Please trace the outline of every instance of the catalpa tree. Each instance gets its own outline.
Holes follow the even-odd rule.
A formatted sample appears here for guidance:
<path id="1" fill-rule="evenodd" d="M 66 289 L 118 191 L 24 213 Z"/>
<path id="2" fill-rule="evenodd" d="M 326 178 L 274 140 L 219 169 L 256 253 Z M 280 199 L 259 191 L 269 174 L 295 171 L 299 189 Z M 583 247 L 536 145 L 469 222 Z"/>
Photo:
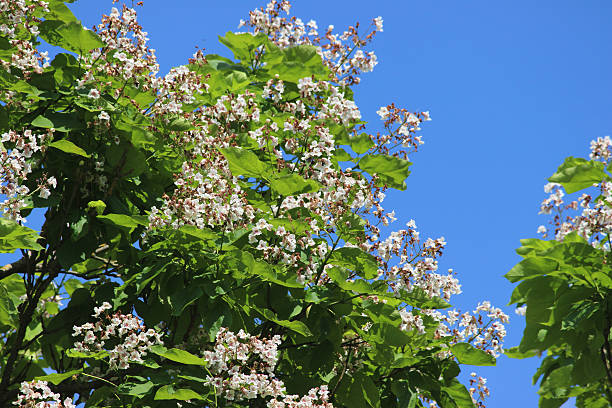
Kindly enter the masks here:
<path id="1" fill-rule="evenodd" d="M 568 157 L 550 178 L 544 189 L 550 195 L 541 203 L 541 213 L 550 215 L 550 225 L 537 228 L 545 239 L 521 239 L 521 246 L 517 251 L 524 259 L 505 275 L 510 282 L 520 282 L 512 294 L 511 302 L 518 305 L 518 312 L 526 316 L 526 328 L 520 345 L 507 351 L 511 357 L 524 358 L 547 353 L 533 378 L 534 384 L 540 381 L 540 407 L 558 408 L 573 396 L 578 408 L 604 408 L 612 406 L 612 349 L 610 344 L 612 321 L 612 273 L 611 262 L 612 206 L 612 178 L 609 173 L 612 169 L 612 140 L 607 136 L 591 142 L 590 160 Z M 568 202 L 566 194 L 583 193 Z"/>
<path id="2" fill-rule="evenodd" d="M 468 387 L 459 382 L 460 364 L 492 366 L 501 350 L 507 316 L 485 301 L 472 312 L 443 311 L 460 288 L 455 274 L 436 272 L 445 239 L 422 238 L 413 222 L 400 229 L 386 231 L 396 215 L 382 206 L 387 189 L 405 189 L 410 163 L 406 157 L 423 143 L 417 133 L 430 114 L 408 111 L 392 104 L 379 108 L 383 131 L 370 134 L 352 97 L 361 75 L 376 66 L 376 55 L 366 49 L 377 32 L 383 30 L 380 16 L 366 29 L 357 24 L 338 34 L 288 16 L 290 3 L 273 1 L 241 22 L 250 32 L 228 33 L 219 39 L 230 51 L 227 56 L 196 54 L 187 63 L 160 77 L 157 61 L 132 7 L 113 8 L 96 27 L 85 29 L 61 0 L 0 0 L 0 121 L 2 148 L 0 247 L 4 253 L 20 252 L 22 258 L 0 269 L 0 406 L 69 408 L 82 403 L 88 407 L 466 407 L 481 406 L 488 392 L 484 379 L 474 376 Z M 40 233 L 25 226 L 32 210 L 45 212 Z M 51 59 L 39 48 L 44 42 L 64 49 Z"/>

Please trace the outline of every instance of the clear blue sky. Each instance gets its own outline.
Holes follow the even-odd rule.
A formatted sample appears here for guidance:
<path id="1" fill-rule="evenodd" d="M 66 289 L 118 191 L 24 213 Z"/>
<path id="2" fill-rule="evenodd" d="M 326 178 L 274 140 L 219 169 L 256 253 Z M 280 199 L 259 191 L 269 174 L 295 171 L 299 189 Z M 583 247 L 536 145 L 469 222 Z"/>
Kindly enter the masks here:
<path id="1" fill-rule="evenodd" d="M 390 194 L 385 207 L 397 209 L 397 229 L 413 217 L 424 236 L 445 237 L 449 244 L 440 269 L 454 268 L 459 275 L 464 293 L 455 297 L 453 303 L 462 310 L 473 309 L 478 301 L 488 299 L 511 315 L 506 345 L 518 345 L 525 324 L 506 305 L 513 287 L 502 276 L 520 259 L 514 252 L 521 238 L 536 237 L 536 228 L 547 220 L 538 214 L 539 203 L 544 197 L 543 184 L 567 155 L 587 157 L 589 141 L 612 133 L 612 2 L 607 0 L 577 1 L 562 0 L 466 1 L 449 0 L 421 1 L 294 0 L 291 14 L 307 21 L 314 18 L 321 28 L 333 23 L 338 31 L 357 20 L 366 23 L 380 14 L 384 19 L 384 29 L 373 45 L 380 62 L 373 72 L 362 76 L 362 84 L 356 88 L 356 100 L 364 118 L 378 125 L 377 108 L 392 102 L 413 111 L 430 110 L 433 120 L 423 126 L 424 147 L 411 158 L 414 163 L 406 192 Z M 217 35 L 236 29 L 239 18 L 246 18 L 250 9 L 265 3 L 252 1 L 146 0 L 138 15 L 157 52 L 163 72 L 186 61 L 197 45 L 211 52 L 232 56 L 217 43 Z M 492 394 L 487 405 L 492 408 L 537 406 L 536 388 L 530 382 L 538 362 L 534 360 L 513 360 L 501 357 L 497 367 L 474 370 L 488 378 Z M 112 6 L 110 0 L 81 0 L 71 6 L 78 18 L 91 27 Z"/>

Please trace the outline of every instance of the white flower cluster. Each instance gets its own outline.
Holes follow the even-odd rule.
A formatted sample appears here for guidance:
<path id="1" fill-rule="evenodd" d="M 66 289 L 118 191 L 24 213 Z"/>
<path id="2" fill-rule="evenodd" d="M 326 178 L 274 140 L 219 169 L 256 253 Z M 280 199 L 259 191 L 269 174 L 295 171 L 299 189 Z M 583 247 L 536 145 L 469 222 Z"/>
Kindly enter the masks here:
<path id="1" fill-rule="evenodd" d="M 74 342 L 74 349 L 79 352 L 98 352 L 104 350 L 107 341 L 115 346 L 109 350 L 109 370 L 124 369 L 129 368 L 129 362 L 143 362 L 142 357 L 146 356 L 151 346 L 162 343 L 161 334 L 152 329 L 147 330 L 142 321 L 138 318 L 130 314 L 125 315 L 120 313 L 111 314 L 104 312 L 113 308 L 107 301 L 100 306 L 95 308 L 93 316 L 100 319 L 96 322 L 73 327 L 73 337 L 83 337 L 82 341 Z"/>
<path id="2" fill-rule="evenodd" d="M 248 21 L 241 20 L 239 27 L 246 25 L 252 27 L 254 33 L 266 33 L 272 42 L 282 48 L 304 44 L 315 45 L 323 59 L 323 63 L 331 70 L 334 80 L 341 85 L 351 85 L 360 83 L 359 73 L 372 71 L 377 62 L 376 56 L 372 51 L 366 52 L 360 50 L 354 51 L 354 47 L 363 47 L 371 41 L 377 32 L 383 32 L 383 20 L 380 16 L 372 20 L 373 29 L 364 36 L 360 36 L 357 29 L 358 25 L 350 27 L 340 35 L 332 33 L 334 28 L 331 24 L 323 35 L 319 35 L 317 22 L 312 20 L 305 24 L 300 18 L 294 17 L 290 18 L 281 16 L 282 13 L 289 14 L 290 5 L 288 1 L 271 0 L 265 8 L 251 10 Z"/>
<path id="3" fill-rule="evenodd" d="M 159 70 L 154 50 L 147 47 L 148 38 L 147 34 L 138 23 L 136 10 L 124 5 L 121 11 L 113 7 L 109 15 L 104 15 L 101 23 L 93 28 L 105 44 L 105 48 L 92 50 L 90 55 L 84 57 L 84 62 L 89 72 L 98 72 L 117 77 L 125 81 L 137 77 L 144 90 L 156 86 L 159 79 L 155 77 Z M 92 76 L 85 80 L 93 80 Z"/>
<path id="4" fill-rule="evenodd" d="M 49 65 L 48 52 L 42 52 L 38 51 L 30 39 L 39 34 L 39 30 L 38 25 L 41 21 L 36 16 L 40 11 L 49 12 L 48 2 L 40 0 L 31 1 L 19 0 L 0 0 L 0 34 L 7 38 L 11 46 L 14 50 L 9 61 L 0 58 L 0 65 L 10 72 L 12 67 L 19 68 L 27 77 L 31 72 L 42 73 L 43 69 Z"/>
<path id="5" fill-rule="evenodd" d="M 296 395 L 284 395 L 280 400 L 273 399 L 267 403 L 267 408 L 333 408 L 333 405 L 329 401 L 330 397 L 328 387 L 324 385 L 323 386 L 311 389 L 307 395 L 300 397 Z"/>
<path id="6" fill-rule="evenodd" d="M 281 395 L 284 391 L 284 386 L 282 382 L 274 377 L 273 371 L 277 362 L 277 347 L 281 344 L 280 336 L 262 340 L 241 330 L 236 334 L 223 327 L 216 335 L 216 342 L 213 351 L 204 351 L 204 357 L 209 363 L 208 368 L 213 376 L 208 378 L 208 383 L 215 386 L 217 393 L 227 399 L 239 401 L 254 398 Z M 251 365 L 246 364 L 250 361 Z"/>
<path id="7" fill-rule="evenodd" d="M 76 408 L 76 406 L 73 402 L 72 398 L 65 398 L 62 402 L 60 394 L 52 392 L 46 381 L 33 381 L 29 382 L 22 382 L 20 386 L 20 391 L 17 400 L 12 403 L 20 408 Z"/>
<path id="8" fill-rule="evenodd" d="M 445 315 L 437 310 L 421 310 L 421 313 L 432 317 L 438 324 L 435 333 L 435 337 L 438 338 L 445 336 L 453 336 L 453 342 L 467 342 L 495 357 L 503 353 L 503 342 L 506 335 L 505 324 L 509 322 L 509 316 L 504 313 L 500 308 L 493 307 L 489 301 L 480 302 L 472 313 L 468 312 L 461 313 L 455 310 L 450 310 Z"/>
<path id="9" fill-rule="evenodd" d="M 208 350 L 204 351 L 204 357 L 209 364 L 208 368 L 212 375 L 207 378 L 207 383 L 215 387 L 217 394 L 229 401 L 240 401 L 271 397 L 267 404 L 267 408 L 333 408 L 329 400 L 329 393 L 326 386 L 311 389 L 307 395 L 302 397 L 286 394 L 284 382 L 275 377 L 274 372 L 278 357 L 278 347 L 282 341 L 278 335 L 270 339 L 260 339 L 241 330 L 236 334 L 222 327 L 216 336 L 216 341 L 212 351 Z"/>
<path id="10" fill-rule="evenodd" d="M 416 315 L 409 311 L 403 309 L 399 312 L 403 323 L 399 326 L 401 330 L 411 330 L 415 329 L 421 334 L 425 333 L 425 328 L 423 320 L 420 315 Z"/>
<path id="11" fill-rule="evenodd" d="M 423 243 L 417 230 L 415 222 L 412 220 L 406 224 L 407 228 L 392 232 L 388 238 L 383 241 L 376 242 L 372 245 L 386 265 L 393 255 L 399 257 L 396 264 L 387 269 L 387 275 L 392 283 L 392 289 L 398 293 L 404 290 L 412 291 L 416 288 L 423 290 L 429 297 L 440 296 L 448 301 L 452 295 L 461 293 L 461 288 L 458 279 L 454 277 L 451 269 L 448 274 L 437 274 L 438 266 L 437 258 L 441 256 L 446 244 L 444 238 L 433 239 L 429 238 Z"/>
<path id="12" fill-rule="evenodd" d="M 590 156 L 591 160 L 600 160 L 607 164 L 609 160 L 612 155 L 612 140 L 608 135 L 603 138 L 599 137 L 597 140 L 591 141 L 591 151 Z"/>
<path id="13" fill-rule="evenodd" d="M 487 381 L 486 378 L 475 375 L 477 374 L 473 372 L 469 374 L 471 375 L 469 392 L 472 398 L 472 400 L 476 408 L 485 408 L 484 399 L 490 396 L 490 391 L 486 384 Z"/>
<path id="14" fill-rule="evenodd" d="M 35 153 L 44 149 L 43 141 L 52 134 L 35 135 L 29 129 L 20 134 L 12 130 L 2 134 L 1 139 L 3 148 L 0 152 L 0 193 L 6 196 L 5 200 L 0 203 L 0 208 L 4 217 L 25 223 L 25 218 L 20 216 L 20 211 L 25 205 L 25 197 L 30 194 L 30 189 L 23 184 L 27 177 L 32 171 L 31 159 Z M 48 198 L 50 194 L 50 189 L 55 188 L 57 182 L 55 177 L 45 178 L 39 182 L 37 190 L 42 198 Z"/>
<path id="15" fill-rule="evenodd" d="M 606 237 L 612 232 L 612 183 L 604 180 L 593 185 L 597 191 L 595 200 L 591 194 L 583 193 L 578 199 L 566 203 L 564 200 L 565 192 L 562 186 L 557 183 L 549 183 L 545 185 L 544 190 L 549 196 L 541 202 L 540 214 L 552 215 L 550 232 L 556 240 L 561 241 L 570 233 L 575 232 L 588 241 L 595 247 L 608 251 L 610 247 Z M 608 135 L 591 142 L 591 151 L 590 156 L 591 160 L 601 161 L 607 165 L 612 155 L 612 141 Z M 547 238 L 550 231 L 544 226 L 539 226 L 537 231 Z M 579 214 L 574 212 L 580 210 Z M 568 215 L 567 211 L 571 211 Z"/>

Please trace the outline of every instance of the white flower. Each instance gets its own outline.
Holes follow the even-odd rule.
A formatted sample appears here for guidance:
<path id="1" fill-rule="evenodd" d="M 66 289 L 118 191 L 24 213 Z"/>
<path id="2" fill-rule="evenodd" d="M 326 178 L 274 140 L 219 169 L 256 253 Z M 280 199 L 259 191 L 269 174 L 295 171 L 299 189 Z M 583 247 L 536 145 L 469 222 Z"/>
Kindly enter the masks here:
<path id="1" fill-rule="evenodd" d="M 380 119 L 385 119 L 388 117 L 389 113 L 387 107 L 381 107 L 376 113 L 382 118 Z"/>
<path id="2" fill-rule="evenodd" d="M 91 89 L 88 95 L 89 98 L 94 99 L 98 99 L 100 97 L 100 93 L 97 89 L 93 88 L 94 89 Z"/>
<path id="3" fill-rule="evenodd" d="M 373 20 L 376 28 L 376 31 L 381 32 L 383 32 L 383 20 L 381 16 L 379 16 Z"/>

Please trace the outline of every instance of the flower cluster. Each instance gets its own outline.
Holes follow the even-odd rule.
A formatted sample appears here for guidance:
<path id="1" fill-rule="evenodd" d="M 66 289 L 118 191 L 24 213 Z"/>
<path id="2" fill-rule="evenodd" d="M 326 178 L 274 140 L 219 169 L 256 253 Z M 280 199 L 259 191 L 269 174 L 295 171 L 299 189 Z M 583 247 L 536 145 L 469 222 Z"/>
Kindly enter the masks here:
<path id="1" fill-rule="evenodd" d="M 46 138 L 50 137 L 52 133 L 37 135 L 30 130 L 19 133 L 12 130 L 2 134 L 1 139 L 3 148 L 0 152 L 0 193 L 6 196 L 5 200 L 0 203 L 0 207 L 3 216 L 21 222 L 26 221 L 20 214 L 20 210 L 25 206 L 24 198 L 32 193 L 24 183 L 32 170 L 33 155 L 37 152 L 44 150 L 45 146 L 43 144 Z M 50 189 L 56 187 L 57 182 L 55 177 L 45 177 L 38 182 L 37 190 L 41 198 L 48 198 L 50 194 Z"/>
<path id="2" fill-rule="evenodd" d="M 109 15 L 104 15 L 100 24 L 92 28 L 105 44 L 105 48 L 92 50 L 89 55 L 82 56 L 83 62 L 86 68 L 86 75 L 78 85 L 84 86 L 85 82 L 95 86 L 94 77 L 96 73 L 111 76 L 127 82 L 136 78 L 142 90 L 156 88 L 159 80 L 156 75 L 159 70 L 159 66 L 155 55 L 155 51 L 147 46 L 148 39 L 147 34 L 138 23 L 136 10 L 123 5 L 121 12 L 113 7 Z M 122 89 L 116 88 L 115 97 L 119 97 Z M 110 86 L 113 84 L 101 84 Z"/>
<path id="3" fill-rule="evenodd" d="M 226 328 L 221 328 L 217 334 L 213 350 L 206 350 L 202 353 L 209 364 L 208 368 L 212 375 L 207 378 L 208 384 L 214 386 L 217 393 L 230 401 L 239 401 L 271 397 L 267 404 L 267 408 L 332 408 L 329 398 L 329 393 L 326 386 L 311 389 L 307 395 L 302 397 L 286 394 L 284 383 L 274 376 L 274 372 L 278 357 L 278 347 L 281 343 L 280 336 L 275 336 L 270 339 L 262 339 L 248 334 L 241 330 L 237 333 L 233 333 Z"/>
<path id="4" fill-rule="evenodd" d="M 305 24 L 300 18 L 282 16 L 283 13 L 288 15 L 291 5 L 287 0 L 271 0 L 266 7 L 251 11 L 248 21 L 241 20 L 239 27 L 246 25 L 252 28 L 254 33 L 262 32 L 268 35 L 271 41 L 281 48 L 303 44 L 315 45 L 323 59 L 324 64 L 332 71 L 332 80 L 343 86 L 358 84 L 360 80 L 359 73 L 372 71 L 377 62 L 377 58 L 373 51 L 364 52 L 360 49 L 372 41 L 377 32 L 383 32 L 383 21 L 380 16 L 372 20 L 372 28 L 365 36 L 359 35 L 359 23 L 351 26 L 341 34 L 333 34 L 334 26 L 329 26 L 323 35 L 319 35 L 317 22 L 312 20 Z"/>
<path id="5" fill-rule="evenodd" d="M 227 399 L 239 401 L 254 398 L 281 395 L 284 391 L 284 386 L 281 381 L 275 378 L 273 371 L 277 362 L 277 348 L 280 343 L 280 336 L 262 340 L 248 334 L 241 330 L 236 334 L 223 327 L 216 335 L 216 342 L 213 351 L 204 351 L 204 357 L 209 363 L 208 367 L 213 376 L 208 379 L 209 384 L 215 386 L 217 393 Z"/>
<path id="6" fill-rule="evenodd" d="M 308 394 L 300 398 L 298 395 L 283 395 L 281 399 L 273 399 L 268 402 L 267 407 L 270 408 L 334 408 L 330 401 L 329 403 L 330 398 L 329 391 L 327 386 L 321 386 L 309 390 Z"/>
<path id="7" fill-rule="evenodd" d="M 557 183 L 549 183 L 545 185 L 544 190 L 549 196 L 541 202 L 540 214 L 552 215 L 550 232 L 544 225 L 538 227 L 538 232 L 545 237 L 552 235 L 556 240 L 561 241 L 570 233 L 575 232 L 585 239 L 590 241 L 593 246 L 609 250 L 608 236 L 612 231 L 612 183 L 604 179 L 592 186 L 597 190 L 596 198 L 590 194 L 584 193 L 577 199 L 566 203 L 564 200 L 565 192 L 562 186 Z M 612 153 L 612 140 L 607 136 L 591 142 L 591 148 L 590 159 L 596 161 L 600 161 L 607 165 Z"/>
<path id="8" fill-rule="evenodd" d="M 471 396 L 474 403 L 477 408 L 485 408 L 484 399 L 490 396 L 490 390 L 486 385 L 487 379 L 477 375 L 473 372 L 469 375 L 473 378 L 470 378 L 470 386 L 469 391 Z"/>
<path id="9" fill-rule="evenodd" d="M 0 34 L 7 38 L 13 50 L 10 61 L 0 58 L 0 65 L 10 73 L 12 68 L 16 68 L 21 71 L 25 76 L 29 76 L 33 72 L 41 74 L 45 67 L 49 65 L 48 60 L 48 53 L 38 51 L 31 39 L 39 34 L 39 30 L 38 26 L 41 21 L 39 17 L 40 13 L 49 11 L 47 2 L 40 0 L 31 1 L 19 0 L 0 0 Z"/>
<path id="10" fill-rule="evenodd" d="M 109 348 L 105 346 L 107 341 L 115 346 L 108 351 L 109 355 L 109 370 L 124 369 L 129 368 L 129 362 L 143 362 L 142 357 L 146 356 L 150 347 L 157 344 L 162 344 L 161 334 L 152 329 L 147 330 L 141 320 L 131 314 L 122 314 L 118 312 L 114 314 L 107 313 L 112 307 L 107 301 L 100 306 L 95 308 L 93 316 L 99 319 L 96 323 L 86 323 L 80 326 L 74 326 L 72 337 L 82 337 L 82 341 L 74 342 L 74 349 L 79 352 L 99 352 Z"/>
<path id="11" fill-rule="evenodd" d="M 435 338 L 447 336 L 453 336 L 452 343 L 465 342 L 469 343 L 495 357 L 503 353 L 503 342 L 506 335 L 505 324 L 509 323 L 509 317 L 500 309 L 492 306 L 490 302 L 485 301 L 478 304 L 476 308 L 471 312 L 467 312 L 461 313 L 455 310 L 451 310 L 444 314 L 437 310 L 421 310 L 421 314 L 432 317 L 437 324 L 435 331 Z"/>
<path id="12" fill-rule="evenodd" d="M 424 143 L 421 137 L 415 134 L 421 130 L 420 126 L 422 122 L 432 120 L 428 111 L 420 112 L 411 112 L 405 109 L 398 108 L 393 104 L 385 106 L 381 107 L 377 112 L 384 124 L 385 133 L 378 133 L 375 137 L 375 141 L 378 151 L 406 159 L 408 152 L 412 151 L 416 152 L 419 146 Z M 394 150 L 399 146 L 404 149 Z"/>
<path id="13" fill-rule="evenodd" d="M 21 382 L 20 391 L 17 400 L 12 403 L 20 408 L 76 408 L 76 406 L 73 402 L 72 398 L 65 398 L 62 402 L 60 394 L 52 392 L 46 381 L 33 381 L 29 382 Z"/>
<path id="14" fill-rule="evenodd" d="M 407 228 L 392 232 L 388 238 L 382 241 L 375 241 L 372 245 L 372 250 L 376 250 L 387 276 L 391 283 L 391 287 L 398 295 L 403 290 L 411 291 L 417 288 L 424 291 L 429 297 L 440 296 L 448 301 L 452 295 L 461 293 L 459 282 L 455 277 L 452 270 L 448 270 L 448 274 L 437 274 L 438 266 L 437 258 L 442 255 L 446 242 L 444 238 L 433 239 L 429 238 L 422 242 L 414 220 L 410 220 L 406 225 Z M 399 258 L 394 266 L 390 266 L 388 263 L 393 255 Z"/>

